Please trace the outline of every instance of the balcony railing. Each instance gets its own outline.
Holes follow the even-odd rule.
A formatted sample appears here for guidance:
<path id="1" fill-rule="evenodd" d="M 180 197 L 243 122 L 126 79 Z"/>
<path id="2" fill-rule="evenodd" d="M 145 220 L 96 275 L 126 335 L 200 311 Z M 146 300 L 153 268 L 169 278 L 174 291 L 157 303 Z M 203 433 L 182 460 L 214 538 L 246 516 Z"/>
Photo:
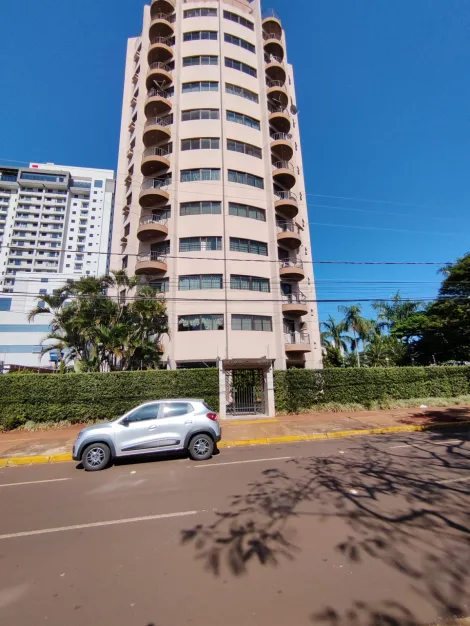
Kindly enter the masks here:
<path id="1" fill-rule="evenodd" d="M 145 216 L 140 219 L 140 224 L 143 225 L 153 224 L 157 224 L 165 226 L 168 222 L 168 218 L 163 218 L 157 215 L 148 215 L 150 216 Z"/>
<path id="2" fill-rule="evenodd" d="M 273 17 L 278 20 L 280 20 L 280 18 L 277 12 L 273 9 L 269 9 L 264 12 L 263 11 L 262 18 L 264 20 Z"/>
<path id="3" fill-rule="evenodd" d="M 285 343 L 290 345 L 299 344 L 310 344 L 310 338 L 308 332 L 298 331 L 293 332 L 285 333 Z"/>
<path id="4" fill-rule="evenodd" d="M 275 191 L 274 194 L 279 200 L 288 200 L 297 201 L 297 198 L 296 194 L 289 191 Z"/>
<path id="5" fill-rule="evenodd" d="M 264 40 L 268 40 L 275 39 L 279 41 L 282 41 L 282 35 L 278 33 L 270 32 L 263 31 L 263 38 Z"/>
<path id="6" fill-rule="evenodd" d="M 154 117 L 146 120 L 145 125 L 144 123 L 144 128 L 146 128 L 150 126 L 156 126 L 154 125 L 166 127 L 171 126 L 172 122 L 171 119 L 167 118 L 162 118 Z"/>
<path id="7" fill-rule="evenodd" d="M 153 88 L 148 91 L 147 97 L 149 98 L 154 97 L 160 97 L 166 99 L 167 99 L 171 98 L 173 94 L 172 94 L 168 91 Z"/>
<path id="8" fill-rule="evenodd" d="M 299 228 L 294 222 L 290 221 L 285 221 L 287 222 L 277 222 L 276 224 L 278 233 L 279 232 L 291 232 L 299 234 L 300 233 L 300 229 Z"/>
<path id="9" fill-rule="evenodd" d="M 17 180 L 17 176 L 11 175 L 0 175 L 0 182 L 16 182 Z"/>
<path id="10" fill-rule="evenodd" d="M 171 179 L 150 179 L 145 181 L 144 181 L 141 187 L 142 191 L 150 189 L 159 189 L 171 185 L 172 181 Z"/>
<path id="11" fill-rule="evenodd" d="M 306 304 L 306 296 L 301 292 L 297 292 L 299 293 L 284 294 L 282 297 L 282 301 L 287 304 L 302 304 L 302 305 Z"/>
<path id="12" fill-rule="evenodd" d="M 287 109 L 287 107 L 282 107 L 274 105 L 268 102 L 268 109 L 270 113 L 282 113 L 286 115 L 287 116 L 289 115 Z"/>
<path id="13" fill-rule="evenodd" d="M 279 264 L 281 269 L 286 268 L 294 268 L 303 269 L 303 261 L 299 259 L 283 259 L 278 262 L 280 263 Z"/>
<path id="14" fill-rule="evenodd" d="M 166 157 L 170 154 L 168 150 L 163 148 L 157 147 L 153 147 L 155 148 L 147 148 L 143 153 L 143 158 L 145 158 L 153 156 Z"/>
<path id="15" fill-rule="evenodd" d="M 286 161 L 279 161 L 272 164 L 272 169 L 275 170 L 286 169 L 290 171 L 294 172 L 294 168 L 292 164 Z"/>
<path id="16" fill-rule="evenodd" d="M 267 54 L 267 52 L 264 56 L 265 60 L 265 63 L 269 64 L 270 63 L 275 63 L 282 64 L 282 58 L 276 56 L 271 54 Z"/>
<path id="17" fill-rule="evenodd" d="M 174 46 L 175 42 L 175 38 L 173 37 L 155 37 L 150 40 L 150 45 L 163 44 L 170 47 Z"/>
<path id="18" fill-rule="evenodd" d="M 170 23 L 171 23 L 175 22 L 176 16 L 175 14 L 157 13 L 153 15 L 152 14 L 151 19 L 152 23 L 153 21 L 162 19 Z"/>
<path id="19" fill-rule="evenodd" d="M 288 141 L 292 140 L 292 135 L 288 133 L 285 133 L 280 132 L 276 133 L 272 133 L 270 136 L 272 141 L 279 141 L 283 140 L 284 141 Z"/>
<path id="20" fill-rule="evenodd" d="M 71 187 L 87 189 L 91 189 L 91 183 L 89 182 L 76 181 L 72 180 L 71 183 Z"/>
<path id="21" fill-rule="evenodd" d="M 157 253 L 159 252 L 149 252 L 151 253 L 141 254 L 137 256 L 137 261 L 140 262 L 149 262 L 147 261 L 166 263 L 167 261 L 167 256 L 163 254 Z"/>
<path id="22" fill-rule="evenodd" d="M 169 65 L 161 62 L 155 62 L 149 65 L 149 71 L 155 70 L 159 69 L 171 74 L 173 70 Z"/>

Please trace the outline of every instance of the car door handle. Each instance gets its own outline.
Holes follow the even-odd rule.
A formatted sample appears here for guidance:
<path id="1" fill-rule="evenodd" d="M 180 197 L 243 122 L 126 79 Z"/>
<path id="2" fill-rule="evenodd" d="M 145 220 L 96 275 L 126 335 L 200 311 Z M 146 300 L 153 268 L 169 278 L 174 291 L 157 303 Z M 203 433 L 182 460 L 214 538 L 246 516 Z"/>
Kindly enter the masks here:
<path id="1" fill-rule="evenodd" d="M 156 430 L 158 428 L 157 425 L 153 425 L 155 426 L 150 426 L 149 429 L 149 431 L 154 430 Z"/>
<path id="2" fill-rule="evenodd" d="M 189 420 L 185 422 L 185 425 L 188 425 L 193 423 L 192 420 Z"/>

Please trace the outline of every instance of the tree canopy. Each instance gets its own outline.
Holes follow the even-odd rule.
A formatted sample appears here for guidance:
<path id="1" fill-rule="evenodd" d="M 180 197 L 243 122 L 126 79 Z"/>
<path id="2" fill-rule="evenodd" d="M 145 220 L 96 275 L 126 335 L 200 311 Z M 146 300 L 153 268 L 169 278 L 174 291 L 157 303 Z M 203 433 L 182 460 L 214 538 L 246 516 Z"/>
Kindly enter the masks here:
<path id="1" fill-rule="evenodd" d="M 76 371 L 109 371 L 153 369 L 159 366 L 163 352 L 160 339 L 168 332 L 168 325 L 165 300 L 149 285 L 139 286 L 139 277 L 129 277 L 123 269 L 98 278 L 87 277 L 65 284 L 51 294 L 41 295 L 35 308 L 29 314 L 30 321 L 39 316 L 47 314 L 52 315 L 51 330 L 43 340 L 42 355 L 54 351 L 58 352 L 65 364 L 73 364 Z M 107 295 L 110 288 L 120 295 L 112 297 Z M 137 288 L 134 295 L 129 295 Z"/>

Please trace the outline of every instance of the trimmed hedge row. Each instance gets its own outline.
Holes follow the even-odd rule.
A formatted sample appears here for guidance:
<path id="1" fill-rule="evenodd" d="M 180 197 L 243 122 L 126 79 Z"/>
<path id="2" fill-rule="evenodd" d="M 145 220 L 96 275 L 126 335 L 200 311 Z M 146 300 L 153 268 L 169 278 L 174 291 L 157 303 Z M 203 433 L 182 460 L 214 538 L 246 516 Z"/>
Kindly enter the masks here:
<path id="1" fill-rule="evenodd" d="M 166 370 L 108 373 L 92 373 L 56 375 L 0 375 L 0 429 L 9 429 L 14 428 L 30 420 L 36 422 L 68 420 L 75 423 L 96 419 L 108 420 L 117 417 L 142 402 L 167 398 L 204 398 L 211 407 L 217 410 L 219 406 L 218 379 L 218 372 L 216 368 L 208 369 L 170 371 Z"/>
<path id="2" fill-rule="evenodd" d="M 366 406 L 374 401 L 381 401 L 389 399 L 406 399 L 428 397 L 451 397 L 470 393 L 470 367 L 396 367 L 398 368 L 340 369 L 310 370 L 295 369 L 275 372 L 276 409 L 280 412 L 295 412 L 302 410 L 314 409 L 319 403 L 358 403 Z"/>

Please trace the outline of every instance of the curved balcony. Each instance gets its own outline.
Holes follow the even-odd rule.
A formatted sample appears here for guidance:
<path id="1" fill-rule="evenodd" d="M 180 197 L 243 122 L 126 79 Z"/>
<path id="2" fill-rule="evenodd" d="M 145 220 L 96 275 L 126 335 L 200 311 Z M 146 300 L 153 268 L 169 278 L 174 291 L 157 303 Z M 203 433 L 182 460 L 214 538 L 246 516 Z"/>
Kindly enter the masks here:
<path id="1" fill-rule="evenodd" d="M 287 221 L 285 222 L 277 222 L 277 238 L 278 244 L 280 244 L 291 250 L 296 249 L 300 247 L 302 242 L 298 226 L 291 221 Z"/>
<path id="2" fill-rule="evenodd" d="M 144 123 L 143 140 L 146 147 L 152 147 L 163 141 L 168 141 L 171 137 L 171 121 L 165 118 L 150 118 Z"/>
<path id="3" fill-rule="evenodd" d="M 264 49 L 265 53 L 281 58 L 282 62 L 284 60 L 285 54 L 284 46 L 282 38 L 282 34 L 274 31 L 263 31 Z"/>
<path id="4" fill-rule="evenodd" d="M 272 154 L 276 156 L 281 161 L 289 161 L 293 158 L 294 149 L 292 135 L 288 133 L 271 133 L 271 150 Z"/>
<path id="5" fill-rule="evenodd" d="M 168 115 L 171 111 L 172 107 L 172 103 L 170 99 L 170 94 L 166 91 L 154 88 L 149 90 L 146 98 L 144 110 L 147 118 L 154 117 L 160 117 Z"/>
<path id="6" fill-rule="evenodd" d="M 286 219 L 291 219 L 297 216 L 298 212 L 297 196 L 293 193 L 289 191 L 274 191 L 275 199 L 274 206 L 277 213 Z"/>
<path id="7" fill-rule="evenodd" d="M 173 81 L 172 74 L 172 70 L 168 64 L 163 63 L 159 62 L 155 62 L 150 65 L 149 66 L 146 79 L 146 83 L 147 89 L 155 88 L 155 85 L 170 85 Z"/>
<path id="8" fill-rule="evenodd" d="M 282 26 L 280 18 L 274 10 L 271 10 L 263 15 L 262 24 L 264 31 L 275 33 L 282 34 Z"/>
<path id="9" fill-rule="evenodd" d="M 144 151 L 141 164 L 141 171 L 144 176 L 150 176 L 165 173 L 170 168 L 169 153 L 167 149 L 158 147 L 151 148 L 148 148 Z"/>
<path id="10" fill-rule="evenodd" d="M 265 54 L 265 71 L 267 78 L 271 80 L 276 80 L 285 83 L 287 75 L 283 62 L 282 58 L 271 54 Z"/>
<path id="11" fill-rule="evenodd" d="M 163 38 L 165 37 L 156 37 L 150 41 L 148 52 L 148 63 L 151 65 L 156 62 L 167 63 L 173 59 L 174 55 L 173 49 L 174 41 L 174 37 Z"/>
<path id="12" fill-rule="evenodd" d="M 272 105 L 268 105 L 269 113 L 268 119 L 270 124 L 273 128 L 274 132 L 289 133 L 291 129 L 291 119 L 287 109 L 281 107 L 277 107 Z"/>
<path id="13" fill-rule="evenodd" d="M 150 274 L 159 274 L 168 272 L 167 260 L 166 256 L 160 254 L 155 252 L 152 252 L 138 255 L 135 270 L 135 275 Z"/>
<path id="14" fill-rule="evenodd" d="M 272 100 L 278 103 L 283 108 L 287 108 L 289 101 L 289 97 L 287 89 L 284 83 L 280 81 L 266 79 L 267 93 L 267 97 Z"/>
<path id="15" fill-rule="evenodd" d="M 169 199 L 169 195 L 167 188 L 171 183 L 171 179 L 150 179 L 143 182 L 139 198 L 139 202 L 141 206 L 147 208 L 156 206 L 167 203 Z"/>
<path id="16" fill-rule="evenodd" d="M 305 277 L 305 272 L 303 266 L 303 262 L 298 259 L 287 259 L 279 261 L 280 267 L 280 275 L 281 279 L 285 279 L 295 281 L 302 281 Z"/>
<path id="17" fill-rule="evenodd" d="M 306 300 L 306 296 L 300 292 L 282 296 L 282 312 L 291 316 L 299 317 L 308 314 L 308 306 Z"/>
<path id="18" fill-rule="evenodd" d="M 137 237 L 141 242 L 145 242 L 162 237 L 166 237 L 168 234 L 167 219 L 163 219 L 157 215 L 148 215 L 141 218 L 137 233 Z"/>
<path id="19" fill-rule="evenodd" d="M 287 354 L 294 353 L 304 353 L 311 352 L 312 348 L 311 347 L 309 334 L 301 331 L 302 332 L 297 332 L 285 333 L 285 350 Z"/>
<path id="20" fill-rule="evenodd" d="M 273 179 L 275 183 L 288 190 L 292 189 L 296 182 L 296 178 L 293 166 L 289 162 L 285 161 L 279 161 L 272 164 L 273 174 Z"/>
<path id="21" fill-rule="evenodd" d="M 174 35 L 174 29 L 173 24 L 175 20 L 175 14 L 163 13 L 155 10 L 151 16 L 151 21 L 149 29 L 149 39 L 151 40 L 158 37 L 162 37 L 165 38 Z"/>
<path id="22" fill-rule="evenodd" d="M 151 7 L 151 15 L 153 16 L 154 14 L 161 13 L 170 14 L 174 12 L 176 7 L 176 0 L 152 0 Z"/>

